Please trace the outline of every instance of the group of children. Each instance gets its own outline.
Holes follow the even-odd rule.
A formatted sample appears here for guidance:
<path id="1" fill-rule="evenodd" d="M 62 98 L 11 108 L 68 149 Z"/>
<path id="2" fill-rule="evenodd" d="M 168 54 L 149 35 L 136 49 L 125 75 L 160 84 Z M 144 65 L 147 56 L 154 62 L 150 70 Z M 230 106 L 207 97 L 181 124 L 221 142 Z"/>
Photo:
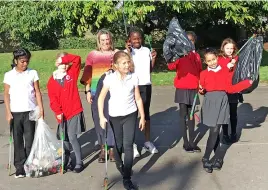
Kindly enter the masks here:
<path id="1" fill-rule="evenodd" d="M 143 46 L 143 34 L 139 29 L 133 28 L 129 33 L 125 51 L 114 50 L 110 32 L 102 29 L 97 37 L 99 48 L 88 55 L 83 75 L 80 82 L 85 85 L 87 99 L 92 105 L 92 114 L 101 147 L 101 152 L 99 158 L 100 163 L 104 162 L 104 151 L 105 133 L 107 129 L 110 143 L 110 161 L 115 161 L 117 168 L 122 175 L 124 188 L 129 190 L 136 189 L 131 180 L 133 162 L 133 158 L 139 156 L 135 143 L 135 131 L 138 114 L 140 115 L 139 128 L 146 133 L 144 147 L 153 154 L 159 152 L 150 140 L 150 106 L 152 90 L 151 77 L 151 71 L 155 64 L 156 52 Z M 230 84 L 237 60 L 235 43 L 230 39 L 225 39 L 222 45 L 220 57 L 214 50 L 207 49 L 204 56 L 207 69 L 202 71 L 202 64 L 198 52 L 192 52 L 185 56 L 178 59 L 174 62 L 167 65 L 170 70 L 176 70 L 176 76 L 174 80 L 175 92 L 175 103 L 179 103 L 180 113 L 180 126 L 182 130 L 183 142 L 183 149 L 188 152 L 202 152 L 194 141 L 194 134 L 195 120 L 190 115 L 192 107 L 201 103 L 198 98 L 194 106 L 193 101 L 198 93 L 205 95 L 201 111 L 201 122 L 210 128 L 209 136 L 204 156 L 202 160 L 204 169 L 208 172 L 221 168 L 223 162 L 221 158 L 216 158 L 215 162 L 211 163 L 210 156 L 217 143 L 220 127 L 223 126 L 223 143 L 228 144 L 236 141 L 237 109 L 238 102 L 242 100 L 239 92 L 251 85 L 252 81 L 246 80 L 234 85 Z M 13 132 L 14 140 L 14 164 L 16 168 L 16 177 L 25 177 L 23 165 L 30 151 L 34 135 L 35 124 L 28 117 L 29 112 L 35 108 L 36 104 L 41 108 L 40 117 L 44 117 L 43 106 L 41 95 L 38 83 L 39 79 L 36 71 L 28 68 L 31 55 L 27 49 L 19 49 L 14 52 L 14 68 L 5 74 L 4 80 L 5 88 L 4 94 L 6 106 L 7 120 L 14 128 Z M 76 136 L 85 131 L 85 123 L 83 109 L 78 90 L 77 83 L 81 66 L 81 60 L 80 56 L 64 53 L 57 55 L 56 64 L 57 69 L 52 75 L 47 84 L 50 106 L 59 124 L 64 125 L 58 128 L 58 132 L 64 129 L 66 134 L 65 143 L 65 169 L 80 173 L 84 168 L 81 153 L 81 147 Z M 194 45 L 196 39 L 194 32 L 188 32 L 188 37 Z M 70 157 L 70 144 L 74 152 L 76 160 L 74 164 Z M 229 137 L 228 132 L 229 114 L 231 122 L 231 136 Z M 23 135 L 25 139 L 25 149 L 23 143 Z M 124 151 L 124 159 L 121 158 Z M 189 139 L 187 132 L 188 127 Z"/>
<path id="2" fill-rule="evenodd" d="M 182 130 L 183 142 L 184 140 L 183 149 L 187 152 L 201 152 L 201 150 L 194 141 L 194 134 L 195 118 L 190 117 L 192 107 L 200 103 L 197 94 L 199 93 L 204 96 L 204 98 L 201 110 L 201 123 L 210 128 L 209 136 L 206 147 L 205 153 L 202 160 L 204 169 L 210 174 L 213 170 L 213 169 L 220 170 L 223 164 L 223 159 L 218 155 L 222 155 L 217 153 L 212 161 L 210 158 L 212 151 L 218 148 L 220 153 L 222 149 L 219 145 L 219 132 L 222 125 L 223 135 L 222 143 L 227 145 L 237 141 L 236 127 L 237 125 L 237 109 L 238 103 L 243 101 L 242 95 L 239 92 L 251 86 L 252 82 L 251 80 L 245 80 L 235 85 L 232 85 L 232 79 L 238 58 L 236 54 L 237 48 L 235 43 L 232 39 L 228 38 L 222 42 L 221 51 L 220 55 L 213 49 L 207 48 L 204 54 L 204 61 L 208 68 L 202 71 L 202 65 L 199 54 L 195 52 L 191 52 L 187 55 L 178 59 L 174 62 L 168 64 L 168 68 L 171 70 L 176 70 L 176 76 L 174 80 L 174 85 L 176 89 L 175 94 L 175 103 L 179 103 L 180 113 L 180 126 Z M 196 37 L 193 32 L 188 32 L 187 34 L 192 43 L 195 43 Z M 231 124 L 231 135 L 228 134 L 228 129 L 229 119 Z M 188 126 L 189 140 L 187 136 L 187 129 L 186 125 Z"/>

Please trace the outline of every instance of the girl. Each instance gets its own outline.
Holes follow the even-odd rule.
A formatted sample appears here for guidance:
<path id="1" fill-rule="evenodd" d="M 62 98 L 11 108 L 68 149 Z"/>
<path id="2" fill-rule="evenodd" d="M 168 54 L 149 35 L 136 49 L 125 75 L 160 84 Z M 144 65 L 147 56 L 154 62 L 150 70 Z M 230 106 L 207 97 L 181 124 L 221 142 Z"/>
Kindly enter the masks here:
<path id="1" fill-rule="evenodd" d="M 28 67 L 31 56 L 31 53 L 26 49 L 21 48 L 14 51 L 13 54 L 14 58 L 13 59 L 14 66 L 12 70 L 4 74 L 4 98 L 6 109 L 6 118 L 8 122 L 13 129 L 14 149 L 14 165 L 16 169 L 15 178 L 25 177 L 25 173 L 23 165 L 29 156 L 34 138 L 35 130 L 35 122 L 29 120 L 29 112 L 34 110 L 38 104 L 40 111 L 40 117 L 44 117 L 43 106 L 42 98 L 39 86 L 39 79 L 38 75 L 36 71 L 29 68 Z"/>
<path id="2" fill-rule="evenodd" d="M 133 163 L 133 146 L 135 135 L 135 130 L 137 118 L 137 107 L 140 114 L 140 118 L 139 127 L 142 131 L 145 127 L 145 116 L 143 108 L 143 103 L 140 94 L 138 86 L 138 79 L 136 75 L 130 72 L 131 60 L 130 56 L 126 52 L 122 51 L 118 51 L 114 56 L 113 60 L 116 71 L 107 75 L 103 82 L 103 87 L 98 100 L 98 107 L 100 119 L 100 125 L 104 130 L 108 121 L 103 112 L 104 104 L 104 100 L 108 91 L 110 92 L 109 107 L 109 122 L 113 130 L 116 144 L 115 153 L 116 166 L 119 171 L 123 177 L 123 184 L 125 189 L 130 190 L 134 190 L 135 188 L 131 181 L 131 174 Z M 124 163 L 121 157 L 124 149 L 124 159 Z"/>
<path id="3" fill-rule="evenodd" d="M 145 132 L 145 141 L 144 146 L 146 150 L 153 154 L 158 153 L 158 151 L 152 142 L 150 142 L 150 108 L 152 89 L 151 80 L 151 76 L 152 68 L 155 66 L 156 52 L 155 50 L 150 51 L 147 47 L 142 46 L 143 40 L 143 35 L 140 29 L 133 27 L 130 31 L 128 37 L 128 41 L 126 45 L 126 50 L 131 56 L 134 63 L 134 72 L 138 78 L 138 85 L 141 97 L 143 102 L 143 106 L 144 110 L 146 123 Z M 140 157 L 138 150 L 137 152 L 137 147 L 134 143 L 134 157 Z"/>
<path id="4" fill-rule="evenodd" d="M 84 168 L 81 156 L 81 147 L 78 142 L 77 135 L 85 131 L 85 124 L 83 112 L 83 109 L 78 90 L 77 83 L 81 65 L 81 60 L 80 56 L 70 54 L 66 53 L 62 53 L 57 56 L 56 65 L 58 70 L 54 71 L 47 84 L 48 94 L 50 102 L 50 106 L 54 113 L 59 124 L 61 124 L 63 119 L 63 126 L 58 125 L 58 133 L 59 135 L 63 127 L 65 134 L 65 160 L 66 170 L 70 169 L 71 170 L 76 173 L 80 173 Z M 70 145 L 71 143 L 76 159 L 76 164 L 74 168 L 71 163 L 70 152 Z"/>
<path id="5" fill-rule="evenodd" d="M 201 152 L 201 150 L 194 142 L 194 132 L 195 122 L 194 118 L 190 121 L 190 114 L 194 100 L 195 95 L 198 93 L 199 77 L 200 73 L 202 70 L 202 65 L 200 57 L 197 52 L 191 52 L 186 56 L 182 57 L 178 59 L 174 62 L 167 65 L 170 70 L 176 70 L 176 76 L 174 79 L 174 85 L 176 89 L 175 94 L 175 103 L 179 103 L 180 113 L 180 125 L 183 132 L 182 133 L 184 143 L 182 148 L 187 152 Z M 196 38 L 193 32 L 187 32 L 188 37 L 194 45 Z M 188 125 L 189 133 L 189 141 L 187 135 L 187 128 L 186 124 Z M 196 105 L 200 104 L 198 96 L 197 98 Z"/>
<path id="6" fill-rule="evenodd" d="M 231 134 L 229 138 L 228 131 L 228 124 L 224 124 L 223 127 L 223 141 L 222 139 L 223 144 L 228 144 L 235 143 L 237 140 L 236 128 L 237 126 L 237 110 L 238 104 L 239 102 L 243 103 L 243 98 L 242 94 L 238 93 L 230 94 L 229 92 L 228 95 L 227 93 L 230 110 L 230 114 Z M 228 69 L 233 70 L 235 69 L 235 65 L 238 60 L 238 56 L 235 56 L 236 51 L 237 53 L 237 48 L 235 43 L 232 39 L 228 38 L 224 40 L 223 41 L 221 47 L 221 56 L 219 56 L 218 61 L 219 65 L 223 67 L 227 67 Z M 229 76 L 232 77 L 232 76 L 233 75 Z"/>
<path id="7" fill-rule="evenodd" d="M 232 75 L 228 68 L 223 67 L 218 64 L 218 58 L 215 51 L 210 49 L 207 49 L 204 55 L 205 59 L 205 63 L 207 64 L 207 69 L 201 72 L 200 77 L 200 88 L 199 90 L 200 94 L 205 94 L 201 111 L 201 122 L 210 128 L 209 138 L 208 139 L 204 156 L 202 160 L 204 169 L 210 173 L 215 169 L 221 169 L 223 162 L 224 161 L 215 154 L 215 162 L 212 164 L 210 160 L 210 155 L 214 147 L 222 124 L 228 124 L 229 116 L 229 107 L 228 100 L 226 92 L 229 93 L 235 93 L 247 88 L 251 86 L 252 82 L 253 81 L 247 80 L 242 81 L 236 85 L 232 85 L 230 76 Z"/>
<path id="8" fill-rule="evenodd" d="M 103 81 L 99 81 L 100 79 L 103 74 L 111 68 L 113 55 L 118 50 L 114 49 L 112 34 L 108 30 L 102 29 L 97 33 L 97 50 L 94 50 L 89 53 L 86 60 L 86 63 L 82 78 L 80 79 L 81 84 L 85 85 L 85 92 L 88 102 L 93 105 L 91 106 L 92 116 L 94 123 L 98 139 L 98 142 L 101 147 L 101 150 L 99 156 L 98 163 L 105 163 L 105 148 L 104 150 L 105 139 L 104 130 L 100 127 L 99 120 L 97 101 L 98 97 L 100 91 L 97 92 L 98 81 L 101 85 Z M 108 145 L 110 148 L 109 153 L 109 157 L 110 161 L 114 162 L 114 154 L 113 149 L 114 143 L 113 134 L 111 128 L 108 123 L 108 132 L 107 136 L 108 140 Z M 108 114 L 108 107 L 105 106 L 105 116 L 108 117 L 107 112 Z M 105 105 L 108 105 L 108 97 L 105 101 Z"/>

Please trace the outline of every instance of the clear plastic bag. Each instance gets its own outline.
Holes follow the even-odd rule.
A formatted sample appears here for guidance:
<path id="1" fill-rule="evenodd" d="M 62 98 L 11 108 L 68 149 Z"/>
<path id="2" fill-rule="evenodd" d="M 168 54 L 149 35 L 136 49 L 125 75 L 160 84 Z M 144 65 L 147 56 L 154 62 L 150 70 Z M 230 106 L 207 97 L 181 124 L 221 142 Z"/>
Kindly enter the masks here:
<path id="1" fill-rule="evenodd" d="M 35 135 L 30 154 L 26 161 L 24 165 L 25 172 L 27 177 L 40 177 L 49 175 L 54 174 L 60 172 L 61 168 L 62 160 L 62 151 L 61 144 L 59 140 L 57 140 L 56 136 L 45 122 L 43 119 L 38 119 L 37 124 Z"/>
<path id="2" fill-rule="evenodd" d="M 35 109 L 29 112 L 29 120 L 33 121 L 37 121 L 39 118 L 40 114 L 40 110 L 38 106 L 36 106 Z"/>

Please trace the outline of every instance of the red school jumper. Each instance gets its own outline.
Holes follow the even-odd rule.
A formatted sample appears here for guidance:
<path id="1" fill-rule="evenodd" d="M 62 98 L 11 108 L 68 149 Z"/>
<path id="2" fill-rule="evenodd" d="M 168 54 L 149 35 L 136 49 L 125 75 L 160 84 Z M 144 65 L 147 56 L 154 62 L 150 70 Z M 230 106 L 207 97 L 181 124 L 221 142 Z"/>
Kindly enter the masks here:
<path id="1" fill-rule="evenodd" d="M 63 113 L 64 117 L 64 119 L 68 120 L 72 118 L 74 116 L 82 112 L 83 110 L 82 104 L 80 98 L 77 85 L 77 82 L 79 75 L 81 64 L 81 57 L 76 55 L 68 54 L 63 57 L 62 58 L 62 64 L 67 64 L 72 63 L 72 64 L 69 68 L 68 67 L 67 74 L 64 79 L 64 85 L 62 86 L 52 76 L 50 78 L 47 85 L 49 100 L 50 98 L 50 106 L 56 116 Z M 58 123 L 62 122 L 61 121 L 57 119 Z"/>
<path id="2" fill-rule="evenodd" d="M 220 66 L 217 66 L 222 68 L 217 72 L 212 71 L 207 69 L 201 72 L 200 77 L 200 84 L 204 90 L 205 89 L 207 92 L 218 91 L 225 91 L 228 93 L 237 93 L 251 86 L 251 85 L 249 82 L 249 80 L 245 80 L 238 83 L 234 85 L 232 85 L 232 78 L 233 72 L 228 69 L 227 67 L 223 67 L 219 65 Z"/>
<path id="3" fill-rule="evenodd" d="M 202 70 L 202 65 L 201 61 L 200 56 L 198 53 L 194 52 L 190 52 L 188 55 L 178 59 L 174 62 L 168 64 L 168 69 L 171 70 L 176 70 L 176 75 L 174 79 L 174 87 L 180 89 L 197 89 L 199 84 L 200 73 Z"/>

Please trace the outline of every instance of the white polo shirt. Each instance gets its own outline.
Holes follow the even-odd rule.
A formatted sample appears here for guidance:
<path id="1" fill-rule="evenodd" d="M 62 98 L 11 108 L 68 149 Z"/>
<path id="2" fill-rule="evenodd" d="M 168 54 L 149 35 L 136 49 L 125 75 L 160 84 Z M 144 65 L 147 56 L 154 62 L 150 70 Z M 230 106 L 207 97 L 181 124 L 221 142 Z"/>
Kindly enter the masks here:
<path id="1" fill-rule="evenodd" d="M 139 85 L 150 85 L 151 83 L 151 70 L 150 72 L 151 64 L 151 59 L 152 61 L 151 53 L 149 49 L 149 48 L 141 46 L 142 47 L 138 49 L 132 48 L 131 54 L 133 62 L 134 62 L 134 72 L 137 76 L 139 81 Z"/>
<path id="2" fill-rule="evenodd" d="M 22 72 L 17 72 L 15 68 L 14 68 L 10 71 L 5 73 L 3 83 L 8 84 L 10 87 L 9 91 L 10 97 L 10 106 L 11 112 L 24 112 L 34 110 L 36 106 L 36 99 L 34 87 L 34 82 L 35 82 L 40 79 L 39 78 L 36 70 L 27 69 L 26 71 Z"/>
<path id="3" fill-rule="evenodd" d="M 134 112 L 138 110 L 137 109 L 135 98 L 135 87 L 138 86 L 138 79 L 136 75 L 132 73 L 130 73 L 122 80 L 119 72 L 115 71 L 114 73 L 107 74 L 103 82 L 103 85 L 108 88 L 109 88 L 110 93 L 109 106 L 109 115 L 113 117 L 124 116 L 125 116 Z"/>

